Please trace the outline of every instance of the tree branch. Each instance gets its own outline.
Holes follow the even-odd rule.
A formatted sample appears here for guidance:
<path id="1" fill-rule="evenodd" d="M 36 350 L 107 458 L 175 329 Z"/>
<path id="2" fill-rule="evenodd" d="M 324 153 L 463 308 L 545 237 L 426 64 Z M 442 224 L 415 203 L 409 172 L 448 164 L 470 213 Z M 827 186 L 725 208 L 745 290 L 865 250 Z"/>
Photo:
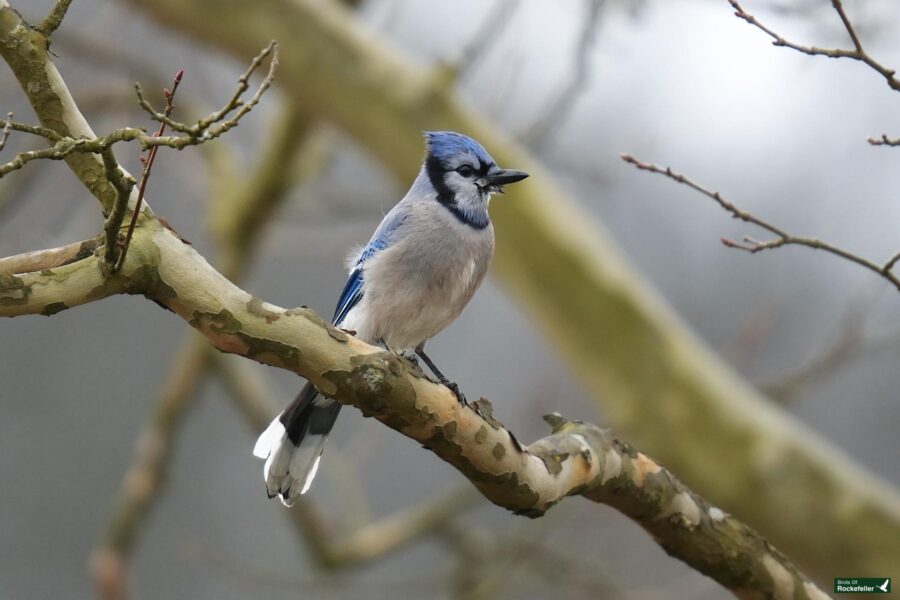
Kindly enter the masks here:
<path id="1" fill-rule="evenodd" d="M 854 49 L 832 49 L 801 45 L 787 40 L 771 29 L 763 24 L 751 14 L 744 10 L 737 0 L 728 0 L 729 4 L 735 9 L 735 16 L 758 28 L 772 38 L 774 46 L 786 47 L 811 56 L 823 56 L 831 58 L 846 58 L 863 62 L 884 77 L 887 83 L 892 89 L 900 91 L 900 81 L 895 77 L 896 71 L 884 66 L 871 57 L 863 48 L 848 17 L 843 8 L 841 0 L 831 0 L 833 7 L 838 14 L 854 45 Z"/>
<path id="2" fill-rule="evenodd" d="M 743 243 L 726 238 L 721 238 L 722 245 L 752 253 L 774 249 L 789 245 L 796 245 L 824 251 L 860 265 L 884 278 L 900 291 L 900 279 L 892 273 L 892 269 L 900 258 L 900 254 L 894 256 L 883 264 L 878 264 L 844 249 L 815 238 L 795 236 L 748 212 L 742 210 L 726 199 L 717 191 L 710 190 L 668 167 L 663 168 L 654 164 L 643 162 L 625 153 L 621 159 L 633 165 L 638 169 L 665 176 L 672 180 L 689 187 L 712 199 L 733 217 L 757 226 L 775 235 L 775 239 L 760 241 L 748 236 L 743 237 Z"/>
<path id="3" fill-rule="evenodd" d="M 112 147 L 107 147 L 101 153 L 107 178 L 116 191 L 117 195 L 109 214 L 104 225 L 105 236 L 104 259 L 109 268 L 116 270 L 118 255 L 118 235 L 128 207 L 131 191 L 135 185 L 135 181 L 130 175 L 122 173 L 113 152 Z M 133 215 L 138 216 L 139 203 Z M 125 247 L 121 251 L 124 259 Z"/>
<path id="4" fill-rule="evenodd" d="M 327 324 L 309 308 L 286 310 L 264 302 L 238 288 L 210 266 L 199 254 L 162 226 L 151 221 L 137 231 L 123 270 L 107 280 L 122 292 L 141 293 L 172 310 L 207 337 L 216 348 L 300 374 L 312 381 L 323 394 L 355 407 L 417 441 L 459 470 L 492 502 L 519 514 L 537 517 L 568 495 L 579 495 L 613 506 L 642 525 L 667 551 L 734 591 L 753 589 L 779 597 L 825 597 L 790 562 L 750 528 L 702 500 L 657 463 L 593 425 L 549 416 L 554 432 L 523 449 L 491 413 L 490 404 L 483 400 L 469 408 L 461 406 L 448 389 L 432 382 L 410 362 L 362 342 Z M 67 300 L 84 299 L 83 286 L 60 274 L 66 268 L 89 274 L 101 272 L 100 259 L 93 256 L 57 269 L 12 276 L 0 290 L 0 316 L 42 313 L 46 308 L 45 287 Z M 20 302 L 4 303 L 6 289 L 16 289 Z M 91 297 L 109 294 L 110 283 L 101 283 Z"/>
<path id="5" fill-rule="evenodd" d="M 73 243 L 61 247 L 30 252 L 8 257 L 0 258 L 0 275 L 11 275 L 36 271 L 58 267 L 78 261 L 92 254 L 96 249 L 102 245 L 103 241 L 99 238 Z"/>
<path id="6" fill-rule="evenodd" d="M 56 142 L 52 147 L 32 151 L 21 152 L 12 160 L 0 166 L 0 178 L 13 171 L 20 169 L 33 160 L 45 159 L 56 160 L 66 159 L 74 153 L 90 153 L 101 154 L 116 143 L 138 141 L 144 150 L 150 150 L 145 171 L 151 164 L 157 148 L 164 146 L 180 150 L 186 147 L 202 144 L 219 137 L 234 127 L 259 101 L 272 84 L 278 64 L 278 51 L 276 42 L 271 42 L 264 50 L 254 58 L 250 68 L 241 77 L 233 98 L 221 109 L 191 125 L 184 124 L 170 118 L 171 105 L 167 106 L 165 113 L 158 113 L 145 101 L 137 85 L 139 101 L 161 125 L 157 133 L 148 134 L 145 130 L 131 127 L 118 129 L 103 137 L 75 138 L 58 134 L 52 130 L 5 121 L 4 127 L 37 134 Z M 269 70 L 252 97 L 247 102 L 239 99 L 247 88 L 247 79 L 265 58 L 271 54 Z M 182 136 L 162 136 L 166 124 L 186 134 Z M 180 79 L 176 76 L 176 83 L 171 94 L 173 94 Z M 235 112 L 231 117 L 226 118 L 230 112 Z"/>
<path id="7" fill-rule="evenodd" d="M 35 28 L 45 36 L 49 38 L 61 24 L 73 0 L 57 0 L 47 17 Z"/>
<path id="8" fill-rule="evenodd" d="M 779 34 L 763 24 L 751 14 L 744 10 L 737 0 L 728 0 L 729 4 L 735 9 L 735 16 L 758 28 L 772 38 L 774 46 L 786 47 L 811 56 L 823 56 L 831 58 L 846 58 L 862 62 L 881 75 L 886 81 L 890 88 L 896 91 L 900 91 L 900 80 L 896 76 L 896 70 L 885 66 L 878 62 L 865 51 L 851 22 L 845 11 L 841 0 L 831 0 L 832 5 L 842 22 L 853 44 L 853 49 L 830 49 L 801 45 L 787 40 Z M 885 134 L 879 137 L 868 137 L 868 143 L 874 146 L 900 146 L 900 138 L 894 139 L 890 138 Z"/>

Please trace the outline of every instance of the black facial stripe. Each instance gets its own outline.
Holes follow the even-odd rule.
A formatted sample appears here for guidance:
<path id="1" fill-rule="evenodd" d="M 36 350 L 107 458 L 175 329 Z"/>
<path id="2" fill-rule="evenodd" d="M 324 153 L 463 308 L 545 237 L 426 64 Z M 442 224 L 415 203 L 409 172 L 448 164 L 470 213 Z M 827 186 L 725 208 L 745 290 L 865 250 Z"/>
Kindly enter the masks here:
<path id="1" fill-rule="evenodd" d="M 477 171 L 478 175 L 482 177 L 486 176 L 493 164 L 488 164 L 480 161 L 479 165 L 479 169 Z"/>
<path id="2" fill-rule="evenodd" d="M 450 171 L 434 156 L 428 156 L 425 163 L 425 169 L 431 183 L 437 194 L 437 200 L 442 204 L 461 222 L 475 229 L 484 229 L 489 223 L 488 218 L 473 218 L 473 216 L 462 211 L 456 202 L 455 195 L 444 180 L 445 174 Z M 492 165 L 480 163 L 479 175 L 484 176 Z"/>
<path id="3" fill-rule="evenodd" d="M 440 161 L 435 156 L 429 156 L 426 160 L 426 172 L 433 187 L 437 191 L 437 200 L 446 206 L 451 207 L 455 205 L 455 195 L 445 182 L 444 177 L 446 170 Z"/>
<path id="4" fill-rule="evenodd" d="M 484 229 L 490 222 L 486 214 L 476 216 L 464 213 L 456 204 L 451 205 L 447 205 L 448 210 L 462 223 L 478 230 Z"/>

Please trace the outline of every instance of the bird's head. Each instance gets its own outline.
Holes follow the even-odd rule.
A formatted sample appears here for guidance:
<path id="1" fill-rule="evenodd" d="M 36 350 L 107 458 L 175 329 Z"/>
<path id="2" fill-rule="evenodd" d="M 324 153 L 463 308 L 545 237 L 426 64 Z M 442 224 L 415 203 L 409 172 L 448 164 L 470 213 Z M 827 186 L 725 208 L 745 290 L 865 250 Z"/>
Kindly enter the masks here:
<path id="1" fill-rule="evenodd" d="M 495 192 L 502 192 L 504 185 L 517 182 L 529 176 L 526 172 L 500 168 L 481 145 L 470 137 L 454 132 L 424 132 L 427 150 L 424 167 L 425 172 L 440 201 L 459 214 L 476 216 L 483 213 L 486 220 L 486 211 L 491 195 Z"/>

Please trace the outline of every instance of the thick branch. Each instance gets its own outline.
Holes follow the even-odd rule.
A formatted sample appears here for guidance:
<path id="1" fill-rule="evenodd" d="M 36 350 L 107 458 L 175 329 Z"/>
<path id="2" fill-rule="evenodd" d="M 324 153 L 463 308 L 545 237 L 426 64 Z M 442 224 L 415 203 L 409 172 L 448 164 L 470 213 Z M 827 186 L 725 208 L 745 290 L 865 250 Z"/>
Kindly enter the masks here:
<path id="1" fill-rule="evenodd" d="M 796 568 L 753 530 L 702 500 L 657 463 L 593 425 L 549 416 L 554 432 L 523 449 L 491 413 L 490 403 L 482 400 L 471 408 L 461 406 L 449 390 L 428 380 L 413 364 L 333 328 L 307 308 L 287 310 L 260 301 L 231 283 L 170 231 L 152 222 L 137 232 L 123 270 L 112 279 L 121 291 L 140 292 L 169 308 L 202 333 L 217 349 L 298 373 L 313 382 L 324 394 L 356 408 L 419 442 L 460 471 L 492 502 L 520 514 L 537 517 L 567 496 L 580 495 L 615 507 L 647 529 L 668 551 L 736 593 L 752 589 L 774 598 L 825 597 Z M 17 276 L 20 302 L 7 304 L 0 299 L 0 316 L 43 312 L 45 297 L 36 291 L 47 287 L 66 298 L 82 298 L 84 286 L 57 271 L 75 268 L 77 272 L 100 273 L 100 259 L 92 256 L 70 266 Z M 102 295 L 110 291 L 106 286 L 96 293 Z M 67 294 L 68 286 L 78 290 Z"/>

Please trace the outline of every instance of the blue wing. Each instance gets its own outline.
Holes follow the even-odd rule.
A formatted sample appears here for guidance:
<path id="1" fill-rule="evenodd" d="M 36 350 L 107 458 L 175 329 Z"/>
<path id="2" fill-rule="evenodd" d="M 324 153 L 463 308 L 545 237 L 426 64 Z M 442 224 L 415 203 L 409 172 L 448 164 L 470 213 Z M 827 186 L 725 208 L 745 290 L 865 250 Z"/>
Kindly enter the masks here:
<path id="1" fill-rule="evenodd" d="M 404 221 L 408 213 L 399 204 L 386 215 L 366 247 L 362 251 L 353 268 L 337 303 L 332 321 L 333 325 L 339 325 L 346 317 L 349 312 L 363 298 L 363 275 L 365 262 L 378 252 L 390 246 L 394 232 Z"/>

